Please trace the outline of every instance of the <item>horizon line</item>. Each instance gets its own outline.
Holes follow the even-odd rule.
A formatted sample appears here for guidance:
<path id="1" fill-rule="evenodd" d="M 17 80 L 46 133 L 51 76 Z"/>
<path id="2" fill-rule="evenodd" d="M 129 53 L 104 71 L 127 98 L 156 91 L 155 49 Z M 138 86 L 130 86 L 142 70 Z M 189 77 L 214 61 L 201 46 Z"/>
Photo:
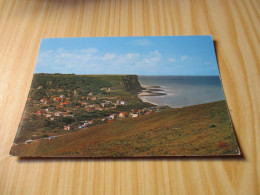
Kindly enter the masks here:
<path id="1" fill-rule="evenodd" d="M 170 75 L 150 75 L 134 74 L 84 74 L 68 73 L 33 73 L 36 74 L 56 74 L 71 75 L 90 75 L 88 76 L 99 75 L 115 76 L 119 75 L 117 76 L 124 75 L 130 75 L 145 76 L 220 76 L 219 74 L 217 75 L 172 75 L 174 74 Z"/>

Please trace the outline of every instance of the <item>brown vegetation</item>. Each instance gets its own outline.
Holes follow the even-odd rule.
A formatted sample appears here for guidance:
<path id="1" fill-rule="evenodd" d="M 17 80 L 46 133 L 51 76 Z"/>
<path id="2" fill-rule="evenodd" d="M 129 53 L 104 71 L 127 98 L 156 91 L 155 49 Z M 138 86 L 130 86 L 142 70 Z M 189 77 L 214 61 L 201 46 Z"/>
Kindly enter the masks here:
<path id="1" fill-rule="evenodd" d="M 227 111 L 226 104 L 223 100 L 222 101 L 175 109 L 170 109 L 149 115 L 131 119 L 119 120 L 109 124 L 103 124 L 57 138 L 50 141 L 46 139 L 32 142 L 31 144 L 26 144 L 14 145 L 11 151 L 11 155 L 24 156 L 32 156 L 36 157 L 43 156 L 80 156 L 89 157 L 120 156 L 124 157 L 129 156 L 172 156 L 179 155 L 183 156 L 190 155 L 205 155 L 209 156 L 220 155 L 234 155 L 239 154 L 239 150 L 235 135 L 231 125 Z"/>

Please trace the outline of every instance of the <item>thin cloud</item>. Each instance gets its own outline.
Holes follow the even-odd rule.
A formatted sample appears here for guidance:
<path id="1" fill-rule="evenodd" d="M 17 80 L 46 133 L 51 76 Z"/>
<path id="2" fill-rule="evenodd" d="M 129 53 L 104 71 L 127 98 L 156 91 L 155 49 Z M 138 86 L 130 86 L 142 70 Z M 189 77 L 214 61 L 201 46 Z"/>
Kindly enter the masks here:
<path id="1" fill-rule="evenodd" d="M 139 57 L 141 55 L 138 53 L 128 53 L 127 56 L 129 59 L 135 59 Z"/>
<path id="2" fill-rule="evenodd" d="M 143 63 L 147 64 L 151 64 L 151 65 L 160 61 L 161 59 L 161 55 L 159 51 L 157 50 L 153 51 L 152 51 L 149 53 L 150 55 L 142 60 Z"/>
<path id="3" fill-rule="evenodd" d="M 181 60 L 182 62 L 186 60 L 188 57 L 189 56 L 181 56 Z"/>
<path id="4" fill-rule="evenodd" d="M 125 53 L 121 54 L 113 53 L 103 53 L 94 48 L 85 49 L 81 50 L 67 50 L 60 48 L 61 49 L 44 51 L 40 52 L 35 72 L 50 73 L 58 72 L 65 73 L 88 74 L 103 74 L 105 70 L 107 74 L 119 74 L 126 71 L 133 74 L 137 70 L 143 70 L 144 72 L 153 67 L 157 66 L 161 60 L 161 53 L 157 50 L 156 50 L 142 54 L 136 53 Z"/>
<path id="5" fill-rule="evenodd" d="M 116 54 L 112 53 L 106 53 L 103 58 L 105 60 L 111 60 L 115 58 L 116 56 Z"/>
<path id="6" fill-rule="evenodd" d="M 176 59 L 174 58 L 169 58 L 168 61 L 171 62 L 176 62 Z"/>

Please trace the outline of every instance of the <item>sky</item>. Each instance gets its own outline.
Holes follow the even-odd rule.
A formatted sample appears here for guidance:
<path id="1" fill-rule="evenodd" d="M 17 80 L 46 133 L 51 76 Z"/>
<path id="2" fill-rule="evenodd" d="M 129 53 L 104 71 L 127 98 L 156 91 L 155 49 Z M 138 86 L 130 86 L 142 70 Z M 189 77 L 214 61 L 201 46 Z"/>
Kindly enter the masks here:
<path id="1" fill-rule="evenodd" d="M 66 74 L 70 73 L 79 74 L 125 74 L 150 75 L 219 75 L 218 67 L 216 59 L 212 36 L 163 36 L 149 37 L 110 37 L 76 38 L 44 38 L 42 40 L 35 70 L 35 73 L 61 73 Z"/>

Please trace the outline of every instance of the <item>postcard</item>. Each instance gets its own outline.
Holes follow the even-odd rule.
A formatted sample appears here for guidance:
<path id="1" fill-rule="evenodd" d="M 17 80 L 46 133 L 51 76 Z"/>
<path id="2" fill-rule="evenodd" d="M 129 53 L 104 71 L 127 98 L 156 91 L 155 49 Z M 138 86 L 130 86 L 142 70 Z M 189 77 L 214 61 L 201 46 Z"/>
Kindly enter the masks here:
<path id="1" fill-rule="evenodd" d="M 212 36 L 158 36 L 156 37 L 109 37 L 75 38 L 47 38 L 42 40 L 34 73 L 28 97 L 18 130 L 9 155 L 24 157 L 157 157 L 180 156 L 229 156 L 240 155 L 240 151 L 230 118 L 219 74 Z"/>

